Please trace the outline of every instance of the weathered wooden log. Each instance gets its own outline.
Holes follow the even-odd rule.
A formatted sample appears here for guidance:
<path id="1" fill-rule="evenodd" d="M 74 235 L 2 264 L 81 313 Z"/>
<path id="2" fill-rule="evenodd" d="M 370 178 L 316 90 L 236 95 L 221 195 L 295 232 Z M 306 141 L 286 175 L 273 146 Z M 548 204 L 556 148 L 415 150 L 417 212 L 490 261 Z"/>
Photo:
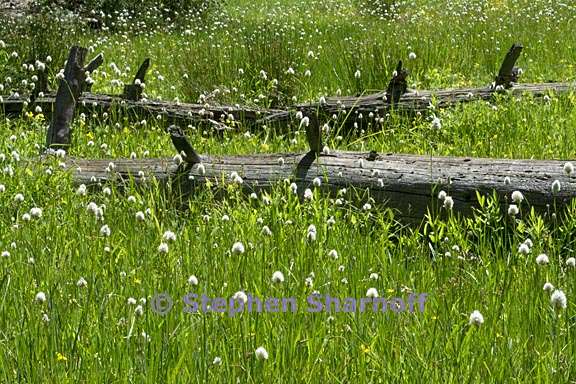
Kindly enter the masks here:
<path id="1" fill-rule="evenodd" d="M 46 142 L 47 147 L 56 148 L 64 148 L 70 145 L 71 141 L 71 133 L 70 126 L 74 116 L 77 102 L 84 86 L 87 74 L 97 68 L 103 61 L 103 56 L 99 55 L 85 67 L 84 63 L 87 52 L 85 48 L 75 46 L 71 48 L 64 72 L 64 76 L 60 81 L 54 104 L 54 112 L 51 124 L 48 130 Z"/>
<path id="2" fill-rule="evenodd" d="M 340 123 L 351 126 L 355 123 L 360 126 L 364 126 L 370 123 L 375 124 L 375 120 L 386 116 L 392 109 L 398 113 L 412 115 L 418 113 L 426 113 L 433 109 L 443 109 L 465 103 L 482 100 L 491 101 L 496 95 L 509 94 L 516 96 L 527 94 L 537 97 L 542 97 L 551 93 L 564 93 L 576 91 L 576 82 L 572 83 L 550 83 L 518 84 L 507 90 L 496 89 L 491 86 L 476 88 L 446 89 L 434 91 L 409 91 L 401 95 L 396 103 L 389 103 L 389 98 L 386 91 L 359 97 L 352 96 L 328 98 L 321 103 L 297 104 L 292 111 L 285 111 L 265 117 L 258 122 L 266 125 L 277 124 L 284 124 L 289 121 L 295 121 L 295 114 L 298 110 L 306 116 L 317 116 L 320 121 L 336 116 L 340 119 Z"/>
<path id="3" fill-rule="evenodd" d="M 576 91 L 576 82 L 572 83 L 552 83 L 518 84 L 507 90 L 497 90 L 493 87 L 450 89 L 431 91 L 409 91 L 401 95 L 397 103 L 389 103 L 387 91 L 359 97 L 352 96 L 328 98 L 322 103 L 300 104 L 288 110 L 250 108 L 238 105 L 209 105 L 180 103 L 150 100 L 130 101 L 117 96 L 92 94 L 87 93 L 80 97 L 78 109 L 86 113 L 117 111 L 127 113 L 128 117 L 138 121 L 160 115 L 170 124 L 185 126 L 191 124 L 208 123 L 218 130 L 227 129 L 223 123 L 231 117 L 237 122 L 258 126 L 278 124 L 285 124 L 289 122 L 300 123 L 295 118 L 297 110 L 305 115 L 318 121 L 331 118 L 334 114 L 340 118 L 340 122 L 351 126 L 355 123 L 363 127 L 369 123 L 376 124 L 375 120 L 383 117 L 393 109 L 400 113 L 412 114 L 429 112 L 433 101 L 435 109 L 444 109 L 463 103 L 484 100 L 489 101 L 499 94 L 511 94 L 515 96 L 527 94 L 539 97 L 553 93 L 567 93 Z M 10 116 L 20 115 L 29 101 L 25 97 L 11 98 L 5 95 L 0 105 L 0 111 Z M 39 105 L 46 114 L 50 115 L 53 109 L 54 95 L 36 98 L 34 105 Z"/>
<path id="4" fill-rule="evenodd" d="M 154 177 L 162 183 L 173 183 L 175 178 L 180 178 L 178 183 L 185 193 L 193 194 L 196 188 L 209 180 L 215 187 L 224 180 L 232 182 L 230 175 L 235 171 L 243 179 L 242 186 L 247 192 L 269 189 L 274 184 L 289 179 L 298 185 L 298 191 L 301 195 L 306 188 L 313 188 L 313 179 L 319 177 L 322 181 L 321 189 L 336 195 L 343 188 L 348 188 L 349 193 L 360 194 L 367 192 L 375 203 L 383 204 L 396 210 L 399 218 L 409 221 L 420 221 L 428 211 L 438 209 L 443 204 L 437 197 L 440 190 L 444 190 L 454 201 L 453 212 L 468 215 L 477 204 L 477 191 L 482 195 L 497 193 L 504 208 L 511 202 L 511 193 L 517 190 L 523 193 L 525 200 L 519 207 L 526 212 L 528 204 L 541 212 L 552 211 L 560 208 L 576 195 L 576 177 L 569 177 L 563 173 L 564 161 L 540 160 L 507 160 L 441 157 L 349 152 L 339 152 L 328 155 L 322 154 L 316 159 L 316 155 L 311 152 L 307 154 L 281 154 L 230 156 L 202 156 L 202 163 L 187 167 L 185 172 L 171 159 L 119 160 L 90 160 L 68 159 L 67 164 L 76 183 L 91 184 L 109 181 L 122 184 L 132 180 L 137 184 Z M 559 180 L 560 190 L 553 193 L 553 182 Z M 114 163 L 114 171 L 110 172 L 110 161 Z"/>
<path id="5" fill-rule="evenodd" d="M 182 126 L 193 125 L 204 123 L 208 124 L 218 131 L 230 129 L 224 123 L 232 118 L 234 122 L 250 125 L 264 117 L 282 112 L 281 110 L 276 110 L 253 108 L 236 105 L 210 105 L 179 103 L 154 100 L 148 100 L 130 101 L 118 96 L 84 93 L 79 99 L 76 110 L 87 114 L 109 112 L 113 111 L 124 114 L 135 122 L 160 116 L 169 124 L 174 124 Z M 0 105 L 0 113 L 4 112 L 8 116 L 19 116 L 29 103 L 26 97 L 11 98 L 5 95 Z M 37 98 L 34 102 L 33 106 L 40 106 L 48 117 L 52 116 L 55 99 L 54 95 L 47 95 Z"/>

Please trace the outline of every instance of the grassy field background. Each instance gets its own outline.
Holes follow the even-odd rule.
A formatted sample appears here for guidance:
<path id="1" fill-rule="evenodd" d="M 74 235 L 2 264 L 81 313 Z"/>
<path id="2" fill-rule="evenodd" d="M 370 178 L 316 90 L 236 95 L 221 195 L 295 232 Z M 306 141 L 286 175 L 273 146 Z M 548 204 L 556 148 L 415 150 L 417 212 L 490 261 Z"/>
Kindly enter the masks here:
<path id="1" fill-rule="evenodd" d="M 571 258 L 575 256 L 576 204 L 561 212 L 552 207 L 544 217 L 531 212 L 529 201 L 522 201 L 518 216 L 509 216 L 494 199 L 486 198 L 473 217 L 461 218 L 442 208 L 431 212 L 418 228 L 402 226 L 387 209 L 354 200 L 352 191 L 343 191 L 339 199 L 324 196 L 311 184 L 312 200 L 300 200 L 286 184 L 277 185 L 269 195 L 242 196 L 237 185 L 225 184 L 223 201 L 210 189 L 197 192 L 185 213 L 152 179 L 148 188 L 120 190 L 106 184 L 85 193 L 60 166 L 67 158 L 49 158 L 39 165 L 25 161 L 38 155 L 44 143 L 47 123 L 40 111 L 29 110 L 19 119 L 2 119 L 0 126 L 0 373 L 1 382 L 250 382 L 357 382 L 376 383 L 399 382 L 576 382 L 576 280 Z M 576 6 L 552 1 L 441 1 L 419 0 L 400 2 L 390 10 L 384 2 L 275 0 L 226 2 L 201 15 L 176 15 L 172 23 L 161 9 L 138 15 L 114 14 L 103 30 L 91 30 L 63 12 L 0 23 L 0 94 L 25 93 L 35 75 L 22 64 L 45 63 L 53 87 L 70 45 L 76 42 L 106 56 L 105 64 L 94 76 L 94 92 L 119 92 L 145 57 L 153 58 L 145 89 L 148 98 L 279 107 L 337 94 L 357 94 L 384 89 L 399 58 L 410 69 L 410 88 L 481 86 L 492 82 L 502 58 L 514 41 L 526 46 L 518 65 L 524 69 L 521 82 L 576 80 Z M 490 103 L 474 103 L 434 113 L 441 121 L 441 129 L 433 126 L 429 115 L 409 119 L 392 115 L 383 130 L 345 135 L 334 127 L 325 139 L 332 149 L 512 158 L 575 159 L 576 97 L 574 93 L 541 100 L 505 96 Z M 263 297 L 297 297 L 302 305 L 313 292 L 334 297 L 365 297 L 372 287 L 383 297 L 407 297 L 411 292 L 429 294 L 424 313 L 299 313 L 187 314 L 180 299 L 189 292 L 228 299 L 240 291 Z M 175 154 L 162 122 L 151 119 L 139 125 L 109 115 L 77 117 L 70 155 L 89 158 L 163 157 Z M 242 128 L 217 139 L 198 127 L 187 132 L 199 153 L 224 154 L 306 151 L 305 135 L 296 127 L 283 134 Z M 155 293 L 168 292 L 176 302 L 167 316 L 156 315 L 151 307 Z M 283 272 L 283 282 L 272 282 L 275 271 Z M 566 294 L 567 306 L 559 297 L 556 288 Z M 315 225 L 315 241 L 310 240 L 310 225 Z M 472 318 L 475 309 L 484 319 Z M 543 290 L 548 281 L 555 288 Z"/>

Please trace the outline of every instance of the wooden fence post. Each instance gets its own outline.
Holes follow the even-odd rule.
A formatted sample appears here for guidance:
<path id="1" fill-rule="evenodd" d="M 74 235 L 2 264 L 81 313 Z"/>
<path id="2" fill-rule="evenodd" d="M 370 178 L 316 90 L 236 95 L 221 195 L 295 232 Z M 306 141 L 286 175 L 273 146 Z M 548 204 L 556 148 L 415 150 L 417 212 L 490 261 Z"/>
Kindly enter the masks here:
<path id="1" fill-rule="evenodd" d="M 138 101 L 142 98 L 143 86 L 145 80 L 145 76 L 150 64 L 150 59 L 146 58 L 139 68 L 135 77 L 132 84 L 125 84 L 122 97 L 128 100 L 134 101 Z"/>
<path id="2" fill-rule="evenodd" d="M 168 133 L 170 134 L 172 142 L 175 147 L 180 155 L 182 155 L 183 159 L 187 164 L 191 165 L 201 163 L 201 158 L 195 151 L 183 132 L 178 126 L 174 125 L 168 127 Z"/>
<path id="3" fill-rule="evenodd" d="M 396 105 L 399 101 L 401 97 L 407 90 L 407 80 L 408 72 L 405 68 L 404 70 L 402 61 L 399 61 L 394 74 L 388 85 L 386 92 L 387 102 L 389 104 Z"/>
<path id="4" fill-rule="evenodd" d="M 83 66 L 88 49 L 77 46 L 73 46 L 70 51 L 64 72 L 64 78 L 60 82 L 55 101 L 53 118 L 48 130 L 46 143 L 48 148 L 57 148 L 61 149 L 66 148 L 71 144 L 71 131 L 70 126 L 73 120 L 77 102 L 83 89 L 87 74 L 94 70 L 103 63 L 103 56 L 100 54 L 87 65 Z"/>
<path id="5" fill-rule="evenodd" d="M 518 78 L 518 69 L 514 66 L 520 55 L 522 51 L 523 47 L 521 44 L 515 42 L 507 53 L 503 61 L 498 74 L 495 79 L 494 87 L 503 86 L 506 90 L 512 87 L 513 83 L 517 82 Z"/>

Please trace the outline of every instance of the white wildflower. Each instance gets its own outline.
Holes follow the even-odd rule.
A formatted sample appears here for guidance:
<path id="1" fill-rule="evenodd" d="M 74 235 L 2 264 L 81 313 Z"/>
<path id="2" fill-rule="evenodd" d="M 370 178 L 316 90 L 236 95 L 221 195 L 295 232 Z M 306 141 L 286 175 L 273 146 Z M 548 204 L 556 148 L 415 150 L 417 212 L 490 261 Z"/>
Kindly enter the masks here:
<path id="1" fill-rule="evenodd" d="M 258 360 L 267 360 L 269 357 L 268 353 L 265 348 L 261 346 L 262 347 L 258 347 L 255 351 L 255 355 Z"/>
<path id="2" fill-rule="evenodd" d="M 556 290 L 552 293 L 551 298 L 551 303 L 555 309 L 565 309 L 567 306 L 567 299 L 563 291 L 559 290 Z"/>
<path id="3" fill-rule="evenodd" d="M 236 301 L 241 302 L 245 304 L 248 300 L 248 298 L 246 294 L 242 291 L 237 291 L 232 297 L 233 300 Z"/>
<path id="4" fill-rule="evenodd" d="M 163 240 L 168 241 L 174 241 L 176 240 L 176 236 L 174 232 L 168 230 L 166 231 L 165 231 L 162 237 Z"/>
<path id="5" fill-rule="evenodd" d="M 469 324 L 472 325 L 480 326 L 481 325 L 484 323 L 484 318 L 482 314 L 477 310 L 474 310 L 470 315 L 469 320 Z"/>
<path id="6" fill-rule="evenodd" d="M 519 209 L 517 205 L 513 204 L 511 204 L 508 209 L 508 214 L 512 216 L 514 216 L 518 215 L 519 211 Z"/>
<path id="7" fill-rule="evenodd" d="M 108 225 L 103 225 L 100 229 L 100 233 L 102 236 L 109 237 L 111 235 L 111 231 Z"/>
<path id="8" fill-rule="evenodd" d="M 521 204 L 524 199 L 524 198 L 523 194 L 519 191 L 514 191 L 512 194 L 512 201 L 517 204 Z"/>
<path id="9" fill-rule="evenodd" d="M 379 296 L 376 288 L 369 288 L 366 293 L 366 297 L 373 298 L 375 298 Z"/>
<path id="10" fill-rule="evenodd" d="M 570 162 L 568 162 L 564 164 L 563 168 L 564 172 L 568 175 L 571 175 L 574 171 L 574 167 L 572 163 Z"/>
<path id="11" fill-rule="evenodd" d="M 553 193 L 556 194 L 560 192 L 561 188 L 561 184 L 559 180 L 555 180 L 552 184 L 552 186 L 551 188 Z"/>
<path id="12" fill-rule="evenodd" d="M 272 276 L 272 282 L 275 283 L 283 283 L 284 281 L 284 276 L 282 272 L 280 271 L 275 271 Z"/>
<path id="13" fill-rule="evenodd" d="M 452 209 L 454 205 L 454 201 L 452 197 L 450 196 L 446 196 L 444 200 L 443 207 L 449 210 L 451 210 Z"/>
<path id="14" fill-rule="evenodd" d="M 232 247 L 231 250 L 232 254 L 236 254 L 234 255 L 241 254 L 242 254 L 246 251 L 242 242 L 235 242 Z"/>
<path id="15" fill-rule="evenodd" d="M 165 254 L 168 253 L 169 249 L 168 244 L 164 242 L 162 242 L 158 247 L 158 252 L 161 253 Z"/>
<path id="16" fill-rule="evenodd" d="M 535 260 L 538 265 L 546 265 L 549 263 L 549 259 L 547 255 L 545 254 L 541 254 L 537 256 Z"/>
<path id="17" fill-rule="evenodd" d="M 46 301 L 46 297 L 45 293 L 40 291 L 40 292 L 37 293 L 35 297 L 35 301 L 38 303 L 44 303 Z"/>

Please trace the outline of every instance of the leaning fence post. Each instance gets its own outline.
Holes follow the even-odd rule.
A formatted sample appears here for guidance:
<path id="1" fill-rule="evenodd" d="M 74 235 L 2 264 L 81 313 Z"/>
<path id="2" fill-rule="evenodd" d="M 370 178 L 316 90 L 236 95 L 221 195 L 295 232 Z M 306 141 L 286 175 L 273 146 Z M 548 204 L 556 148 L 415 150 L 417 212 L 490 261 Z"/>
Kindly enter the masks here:
<path id="1" fill-rule="evenodd" d="M 121 96 L 125 99 L 133 101 L 139 101 L 142 97 L 142 90 L 145 78 L 145 76 L 150 64 L 150 59 L 146 58 L 141 65 L 132 83 L 124 85 L 123 96 Z"/>
<path id="2" fill-rule="evenodd" d="M 512 87 L 513 83 L 517 82 L 519 74 L 518 68 L 514 66 L 520 55 L 522 51 L 523 47 L 521 44 L 515 42 L 507 53 L 502 63 L 498 74 L 495 79 L 494 88 L 499 86 L 503 87 L 507 89 Z"/>
<path id="3" fill-rule="evenodd" d="M 407 90 L 407 81 L 408 71 L 403 68 L 403 64 L 400 59 L 393 76 L 388 85 L 386 92 L 386 100 L 388 104 L 392 104 L 394 105 L 398 103 L 401 97 Z"/>
<path id="4" fill-rule="evenodd" d="M 322 136 L 322 131 L 318 119 L 315 115 L 312 115 L 312 118 L 306 117 L 301 121 L 301 125 L 304 125 L 305 127 L 307 141 L 310 149 L 310 153 L 313 153 L 317 155 L 321 153 L 323 147 Z"/>
<path id="5" fill-rule="evenodd" d="M 103 56 L 100 54 L 86 66 L 83 66 L 88 49 L 77 46 L 73 46 L 70 51 L 64 72 L 64 76 L 60 81 L 55 101 L 53 118 L 47 133 L 47 147 L 52 148 L 64 148 L 69 146 L 71 142 L 71 131 L 70 126 L 74 116 L 76 105 L 83 89 L 87 74 L 95 69 L 103 63 Z"/>
<path id="6" fill-rule="evenodd" d="M 181 129 L 175 125 L 171 125 L 168 129 L 168 133 L 170 134 L 172 142 L 174 146 L 182 157 L 185 162 L 190 165 L 201 163 L 201 159 L 192 146 Z"/>

